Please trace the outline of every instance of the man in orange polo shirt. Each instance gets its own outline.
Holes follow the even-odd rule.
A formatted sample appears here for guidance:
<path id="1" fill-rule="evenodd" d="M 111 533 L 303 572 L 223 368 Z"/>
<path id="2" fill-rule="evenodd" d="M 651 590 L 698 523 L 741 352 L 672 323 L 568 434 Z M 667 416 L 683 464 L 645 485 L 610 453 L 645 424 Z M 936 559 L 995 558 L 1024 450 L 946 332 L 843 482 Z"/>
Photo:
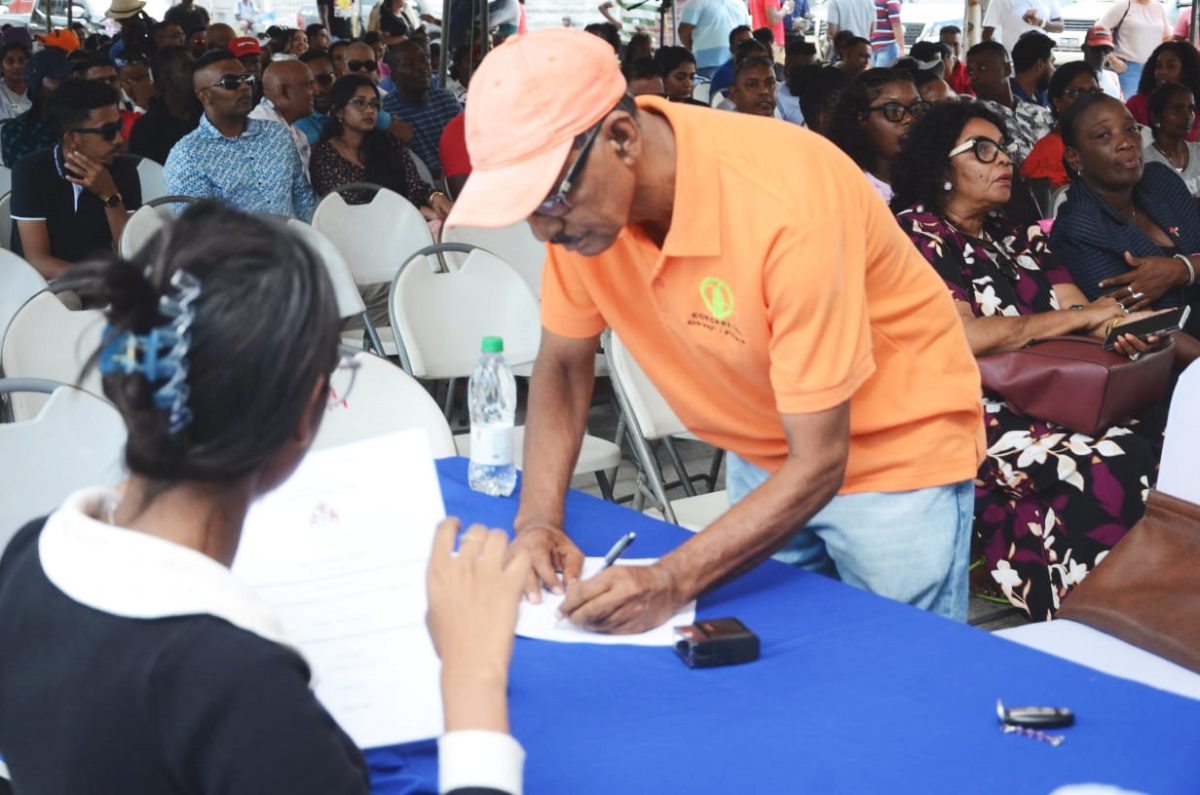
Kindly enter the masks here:
<path id="1" fill-rule="evenodd" d="M 685 601 L 772 555 L 953 618 L 965 619 L 974 475 L 983 449 L 979 376 L 954 308 L 939 278 L 909 242 L 856 166 L 824 138 L 773 120 L 628 97 L 609 48 L 588 35 L 566 29 L 541 31 L 510 40 L 487 56 L 475 76 L 465 127 L 474 169 L 447 223 L 497 227 L 528 217 L 539 237 L 552 241 L 542 285 L 544 333 L 531 387 L 516 545 L 530 549 L 535 568 L 526 595 L 537 602 L 543 586 L 568 592 L 562 610 L 573 622 L 606 632 L 637 632 L 662 623 Z M 732 508 L 710 526 L 649 567 L 614 567 L 587 581 L 578 581 L 583 557 L 564 530 L 563 502 L 586 423 L 598 335 L 611 325 L 689 430 L 729 452 L 726 478 Z"/>

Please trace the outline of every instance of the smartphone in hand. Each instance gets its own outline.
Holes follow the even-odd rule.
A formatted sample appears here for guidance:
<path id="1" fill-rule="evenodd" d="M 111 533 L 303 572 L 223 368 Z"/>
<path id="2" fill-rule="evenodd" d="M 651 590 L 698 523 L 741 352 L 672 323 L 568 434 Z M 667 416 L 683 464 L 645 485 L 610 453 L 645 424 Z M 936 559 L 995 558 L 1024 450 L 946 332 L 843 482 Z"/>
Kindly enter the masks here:
<path id="1" fill-rule="evenodd" d="M 1132 334 L 1144 342 L 1155 336 L 1163 336 L 1179 329 L 1186 323 L 1190 312 L 1190 305 L 1165 311 L 1140 320 L 1119 325 L 1110 332 L 1103 345 L 1105 350 L 1114 350 L 1117 339 L 1126 334 Z"/>

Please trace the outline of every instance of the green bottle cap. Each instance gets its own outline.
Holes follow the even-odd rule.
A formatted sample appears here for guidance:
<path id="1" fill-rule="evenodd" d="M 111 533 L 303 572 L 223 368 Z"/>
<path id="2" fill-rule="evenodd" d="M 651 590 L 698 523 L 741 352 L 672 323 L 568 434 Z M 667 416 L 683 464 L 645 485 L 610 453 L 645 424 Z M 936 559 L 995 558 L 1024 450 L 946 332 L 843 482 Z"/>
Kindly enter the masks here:
<path id="1" fill-rule="evenodd" d="M 485 353 L 502 353 L 504 350 L 503 338 L 495 336 L 489 336 L 482 338 L 481 351 Z"/>

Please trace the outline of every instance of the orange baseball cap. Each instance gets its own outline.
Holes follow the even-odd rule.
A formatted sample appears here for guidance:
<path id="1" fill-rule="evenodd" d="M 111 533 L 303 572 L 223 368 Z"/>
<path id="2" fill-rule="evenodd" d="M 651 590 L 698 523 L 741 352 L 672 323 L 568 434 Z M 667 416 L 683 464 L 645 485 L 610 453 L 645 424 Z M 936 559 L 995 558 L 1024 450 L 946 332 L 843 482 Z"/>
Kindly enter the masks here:
<path id="1" fill-rule="evenodd" d="M 552 189 L 565 164 L 575 138 L 605 117 L 626 93 L 626 83 L 608 42 L 579 30 L 560 28 L 537 31 L 511 38 L 487 55 L 471 78 L 472 88 L 465 115 L 466 141 L 473 169 L 446 222 L 447 226 L 501 227 L 529 217 Z"/>
<path id="2" fill-rule="evenodd" d="M 80 39 L 74 31 L 66 29 L 56 29 L 49 33 L 37 36 L 37 39 L 47 46 L 55 47 L 69 53 L 79 49 L 81 45 Z"/>

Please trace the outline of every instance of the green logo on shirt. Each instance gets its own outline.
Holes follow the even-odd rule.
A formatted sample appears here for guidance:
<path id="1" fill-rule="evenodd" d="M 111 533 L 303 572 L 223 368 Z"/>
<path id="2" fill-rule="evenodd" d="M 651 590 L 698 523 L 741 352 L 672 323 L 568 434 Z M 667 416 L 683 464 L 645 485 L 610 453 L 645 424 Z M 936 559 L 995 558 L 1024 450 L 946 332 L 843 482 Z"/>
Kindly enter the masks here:
<path id="1" fill-rule="evenodd" d="M 701 282 L 700 289 L 701 297 L 712 316 L 719 320 L 723 320 L 732 314 L 734 310 L 734 300 L 731 289 L 722 279 L 715 277 L 707 277 Z"/>

